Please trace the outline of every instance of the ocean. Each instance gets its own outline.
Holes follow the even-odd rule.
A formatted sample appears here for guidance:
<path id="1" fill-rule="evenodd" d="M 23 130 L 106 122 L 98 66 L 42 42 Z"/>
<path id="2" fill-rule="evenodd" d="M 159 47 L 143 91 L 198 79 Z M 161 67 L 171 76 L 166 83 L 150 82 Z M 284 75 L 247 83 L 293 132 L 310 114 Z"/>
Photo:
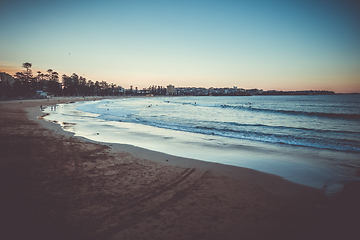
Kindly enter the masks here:
<path id="1" fill-rule="evenodd" d="M 101 142 L 128 144 L 177 156 L 249 168 L 277 175 L 294 182 L 325 190 L 330 195 L 341 190 L 345 183 L 360 179 L 360 95 L 325 95 L 319 96 L 311 95 L 309 96 L 264 96 L 182 97 L 121 98 L 63 104 L 53 108 L 47 107 L 44 112 L 51 113 L 45 119 L 59 122 L 65 130 L 89 139 Z"/>

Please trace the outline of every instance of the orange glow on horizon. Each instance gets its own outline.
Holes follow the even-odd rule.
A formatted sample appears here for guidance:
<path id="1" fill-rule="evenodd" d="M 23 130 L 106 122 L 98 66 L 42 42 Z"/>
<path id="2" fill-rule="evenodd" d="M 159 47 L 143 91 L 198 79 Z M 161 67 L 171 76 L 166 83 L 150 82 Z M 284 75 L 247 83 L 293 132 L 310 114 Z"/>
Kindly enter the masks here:
<path id="1" fill-rule="evenodd" d="M 17 72 L 21 71 L 23 70 L 18 68 L 6 66 L 0 66 L 0 72 L 4 72 L 7 73 L 11 75 L 13 75 Z"/>
<path id="2" fill-rule="evenodd" d="M 250 89 L 262 89 L 266 91 L 270 90 L 285 91 L 320 90 L 333 91 L 336 93 L 360 93 L 360 77 L 353 76 L 334 78 L 327 78 L 323 77 L 317 78 L 310 78 L 302 81 L 297 78 L 293 78 L 293 81 L 278 80 L 278 81 L 251 79 L 247 80 L 241 78 L 237 79 L 233 79 L 214 77 L 209 78 L 201 77 L 179 76 L 151 75 L 151 76 L 144 74 L 134 74 L 120 77 L 106 74 L 94 74 L 90 75 L 77 73 L 78 75 L 94 82 L 99 81 L 105 81 L 109 83 L 113 83 L 124 88 L 130 88 L 131 85 L 140 89 L 147 88 L 152 85 L 165 86 L 171 84 L 177 87 L 201 87 L 208 88 L 212 87 L 217 88 L 231 88 L 235 86 L 239 88 Z M 24 70 L 22 67 L 15 67 L 8 63 L 2 64 L 0 61 L 0 72 L 5 72 L 11 75 L 15 75 L 16 72 L 20 72 Z M 33 69 L 33 75 L 36 76 L 38 71 L 44 73 L 48 70 L 38 69 Z M 64 73 L 54 68 L 53 70 L 59 72 L 60 81 L 61 83 L 61 78 Z M 220 79 L 227 79 L 230 81 L 223 81 Z M 69 76 L 73 74 L 65 73 L 65 74 Z M 337 79 L 342 79 L 341 81 Z"/>

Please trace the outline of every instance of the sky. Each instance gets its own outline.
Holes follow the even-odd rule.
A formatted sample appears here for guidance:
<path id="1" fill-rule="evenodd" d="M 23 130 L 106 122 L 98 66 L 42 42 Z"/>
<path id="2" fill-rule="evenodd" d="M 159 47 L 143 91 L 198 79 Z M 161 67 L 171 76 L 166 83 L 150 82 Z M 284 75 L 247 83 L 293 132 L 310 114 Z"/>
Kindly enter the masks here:
<path id="1" fill-rule="evenodd" d="M 96 1 L 84 1 L 0 0 L 0 70 L 13 74 L 21 69 L 23 62 L 30 62 L 34 72 L 50 69 L 66 75 L 77 74 L 93 81 L 105 81 L 127 88 L 131 85 L 141 88 L 153 85 L 164 86 L 171 84 L 177 87 L 221 87 L 256 88 L 266 90 L 328 90 L 338 92 L 360 92 L 360 13 L 360 2 L 348 0 L 256 0 L 250 1 L 218 0 L 146 1 L 138 0 Z"/>

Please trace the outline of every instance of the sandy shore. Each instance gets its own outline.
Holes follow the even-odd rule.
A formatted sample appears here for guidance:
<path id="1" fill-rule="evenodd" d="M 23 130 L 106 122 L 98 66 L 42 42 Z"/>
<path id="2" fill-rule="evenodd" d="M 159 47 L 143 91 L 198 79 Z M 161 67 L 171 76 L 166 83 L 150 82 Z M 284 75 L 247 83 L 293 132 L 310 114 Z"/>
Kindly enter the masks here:
<path id="1" fill-rule="evenodd" d="M 248 169 L 181 158 L 147 150 L 128 145 L 110 144 L 100 144 L 76 137 L 62 130 L 60 126 L 37 118 L 41 116 L 40 105 L 45 106 L 87 99 L 56 98 L 48 100 L 31 100 L 0 102 L 0 147 L 1 159 L 0 164 L 1 190 L 0 199 L 2 227 L 0 239 L 340 239 L 357 239 L 354 234 L 358 225 L 360 213 L 358 204 L 360 188 L 358 183 L 349 184 L 342 193 L 331 199 L 325 196 L 323 191 L 292 183 L 276 176 Z"/>

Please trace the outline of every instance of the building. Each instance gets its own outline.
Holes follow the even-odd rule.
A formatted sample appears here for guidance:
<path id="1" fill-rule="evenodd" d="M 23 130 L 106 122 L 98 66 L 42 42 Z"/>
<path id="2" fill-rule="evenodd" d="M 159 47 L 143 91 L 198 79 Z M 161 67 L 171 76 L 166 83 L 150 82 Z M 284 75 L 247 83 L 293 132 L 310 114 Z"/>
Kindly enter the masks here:
<path id="1" fill-rule="evenodd" d="M 176 91 L 175 93 L 175 86 L 174 86 L 170 84 L 170 85 L 167 86 L 166 96 L 167 95 L 175 95 Z"/>
<path id="2" fill-rule="evenodd" d="M 120 95 L 124 95 L 125 93 L 125 89 L 123 87 L 119 86 L 118 86 L 115 91 Z"/>
<path id="3" fill-rule="evenodd" d="M 15 79 L 9 74 L 4 72 L 0 72 L 0 82 L 6 83 L 7 82 L 12 88 L 15 81 Z"/>
<path id="4" fill-rule="evenodd" d="M 37 90 L 36 93 L 36 97 L 41 98 L 47 98 L 47 92 L 41 91 L 42 90 Z"/>

